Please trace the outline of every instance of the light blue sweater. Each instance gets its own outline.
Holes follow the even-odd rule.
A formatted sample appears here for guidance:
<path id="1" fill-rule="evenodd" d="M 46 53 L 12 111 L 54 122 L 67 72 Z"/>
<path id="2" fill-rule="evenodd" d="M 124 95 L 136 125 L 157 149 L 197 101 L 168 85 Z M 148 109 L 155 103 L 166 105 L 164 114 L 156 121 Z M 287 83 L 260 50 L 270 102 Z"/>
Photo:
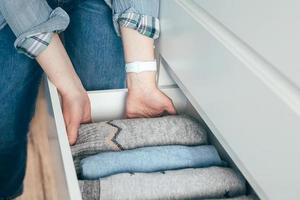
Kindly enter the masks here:
<path id="1" fill-rule="evenodd" d="M 140 172 L 151 172 L 185 168 L 194 168 L 225 165 L 224 163 L 220 158 L 214 146 L 209 145 L 193 146 L 170 145 L 168 146 L 159 146 L 139 148 L 131 150 L 127 150 L 118 152 L 107 152 L 88 157 L 81 161 L 81 174 L 83 179 L 97 179 L 115 174 L 129 172 L 129 173 Z"/>

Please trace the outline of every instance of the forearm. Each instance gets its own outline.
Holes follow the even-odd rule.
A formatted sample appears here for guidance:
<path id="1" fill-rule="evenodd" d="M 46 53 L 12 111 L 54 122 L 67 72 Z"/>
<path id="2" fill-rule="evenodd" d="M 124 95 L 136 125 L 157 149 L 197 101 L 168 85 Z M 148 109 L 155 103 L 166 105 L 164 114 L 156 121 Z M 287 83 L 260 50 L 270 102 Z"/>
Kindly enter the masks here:
<path id="1" fill-rule="evenodd" d="M 84 91 L 84 89 L 76 73 L 70 60 L 60 39 L 58 35 L 54 34 L 51 42 L 47 48 L 36 58 L 37 61 L 43 69 L 49 78 L 58 89 L 61 94 L 66 95 L 71 93 L 75 95 Z"/>
<path id="2" fill-rule="evenodd" d="M 117 33 L 121 35 L 123 43 L 125 60 L 127 64 L 137 62 L 148 62 L 155 61 L 154 46 L 154 40 L 158 38 L 160 31 L 158 15 L 159 15 L 159 0 L 143 1 L 145 0 L 133 0 L 129 1 L 125 0 L 112 0 L 113 17 L 114 23 Z M 127 73 L 127 86 L 130 91 L 133 89 L 150 89 L 156 88 L 156 72 L 151 69 L 147 68 L 148 71 L 137 73 Z"/>
<path id="3" fill-rule="evenodd" d="M 126 63 L 129 63 L 139 61 L 139 62 L 144 61 L 151 61 L 155 60 L 154 47 L 154 40 L 141 34 L 137 31 L 126 27 L 122 27 L 121 32 L 124 50 L 124 54 Z M 156 72 L 151 72 L 131 73 L 127 73 L 127 85 L 130 90 L 141 87 L 154 88 L 156 87 Z"/>
<path id="4" fill-rule="evenodd" d="M 154 40 L 141 34 L 137 31 L 129 28 L 123 27 L 121 28 L 122 42 L 123 40 L 124 54 L 126 63 L 128 63 L 138 61 L 153 61 L 154 59 Z"/>
<path id="5" fill-rule="evenodd" d="M 157 88 L 156 79 L 156 68 L 154 48 L 154 40 L 158 38 L 160 32 L 158 15 L 159 7 L 159 0 L 153 0 L 149 1 L 141 0 L 134 0 L 130 1 L 124 0 L 113 0 L 113 15 L 114 22 L 117 32 L 121 35 L 123 43 L 125 60 L 127 64 L 126 68 L 127 74 L 127 82 L 128 92 L 126 104 L 126 116 L 130 118 L 145 117 L 154 117 L 161 116 L 166 111 L 170 114 L 175 114 L 176 112 L 172 101 L 163 93 Z"/>
<path id="6" fill-rule="evenodd" d="M 77 135 L 77 131 L 81 123 L 85 123 L 90 122 L 91 118 L 90 102 L 87 93 L 83 87 L 80 80 L 77 75 L 61 41 L 58 35 L 54 33 L 52 40 L 47 48 L 41 53 L 40 53 L 36 59 L 47 75 L 56 87 L 62 96 L 62 110 L 68 136 L 69 143 L 72 145 L 76 142 Z"/>

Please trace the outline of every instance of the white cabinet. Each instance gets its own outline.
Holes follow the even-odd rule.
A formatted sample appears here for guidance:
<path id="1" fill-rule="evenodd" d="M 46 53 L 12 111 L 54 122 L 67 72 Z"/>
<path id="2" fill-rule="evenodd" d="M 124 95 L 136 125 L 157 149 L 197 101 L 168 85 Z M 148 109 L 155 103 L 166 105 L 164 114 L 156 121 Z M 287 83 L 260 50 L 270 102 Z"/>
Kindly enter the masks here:
<path id="1" fill-rule="evenodd" d="M 284 76 L 295 84 L 300 88 L 300 80 L 299 76 L 300 72 L 300 58 L 299 54 L 300 50 L 300 27 L 298 27 L 300 15 L 300 1 L 296 0 L 250 0 L 252 1 L 228 0 L 224 1 L 220 0 L 195 0 L 193 1 L 201 7 L 224 26 L 230 30 L 236 37 L 244 42 L 273 67 L 279 71 Z"/>
<path id="2" fill-rule="evenodd" d="M 218 140 L 258 194 L 263 199 L 281 200 L 286 199 L 293 200 L 300 199 L 300 158 L 300 122 L 299 111 L 300 99 L 298 85 L 300 79 L 299 56 L 295 55 L 298 51 L 300 30 L 296 22 L 300 15 L 299 1 L 243 1 L 231 0 L 227 1 L 209 0 L 179 0 L 175 1 L 161 0 L 161 21 L 162 33 L 160 41 L 160 53 L 177 83 L 210 128 Z"/>

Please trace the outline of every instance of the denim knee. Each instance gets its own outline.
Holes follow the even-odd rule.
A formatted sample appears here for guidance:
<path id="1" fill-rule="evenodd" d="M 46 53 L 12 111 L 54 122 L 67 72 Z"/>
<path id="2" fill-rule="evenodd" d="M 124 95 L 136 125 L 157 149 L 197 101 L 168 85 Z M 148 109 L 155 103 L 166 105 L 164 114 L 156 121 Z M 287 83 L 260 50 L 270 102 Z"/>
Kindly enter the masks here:
<path id="1" fill-rule="evenodd" d="M 0 200 L 13 198 L 22 194 L 23 188 L 23 182 L 25 175 L 26 167 L 28 131 L 30 121 L 34 112 L 36 93 L 37 95 L 37 88 L 38 80 L 34 77 L 35 79 L 29 83 L 26 87 L 22 87 L 20 90 L 16 89 L 12 94 L 7 97 L 5 103 L 1 104 L 0 107 L 1 112 L 0 115 L 0 177 Z"/>
<path id="2" fill-rule="evenodd" d="M 6 143 L 10 144 L 15 143 L 18 141 L 24 141 L 27 139 L 27 135 L 29 124 L 34 113 L 36 99 L 41 78 L 41 72 L 37 72 L 32 74 L 32 76 L 28 82 L 18 88 L 14 89 L 8 88 L 8 90 L 0 90 L 0 95 L 4 93 L 8 94 L 3 96 L 2 101 L 0 105 L 0 144 L 4 144 Z"/>
<path id="3" fill-rule="evenodd" d="M 0 143 L 0 163 L 6 163 L 0 165 L 0 200 L 12 199 L 22 194 L 23 190 L 23 180 L 25 176 L 26 167 L 27 149 L 27 140 L 23 141 L 20 140 L 13 143 Z"/>
<path id="4" fill-rule="evenodd" d="M 3 105 L 0 105 L 1 110 L 5 113 L 0 114 L 0 164 L 0 199 L 8 199 L 13 198 L 22 194 L 23 188 L 23 182 L 25 175 L 26 168 L 27 148 L 27 141 L 29 124 L 34 111 L 37 88 L 26 87 L 19 92 L 15 97 L 18 101 L 10 99 L 9 105 L 14 108 L 10 109 L 4 109 L 7 108 Z M 36 80 L 34 84 L 37 84 Z"/>
<path id="5" fill-rule="evenodd" d="M 16 38 L 8 26 L 7 26 L 0 30 L 0 114 L 0 200 L 13 198 L 21 194 L 23 181 L 25 175 L 27 148 L 27 136 L 29 124 L 34 111 L 36 98 L 40 81 L 42 75 L 42 71 L 35 61 L 28 58 L 24 55 L 18 54 L 14 48 L 13 42 Z"/>
<path id="6" fill-rule="evenodd" d="M 112 20 L 112 10 L 106 5 L 104 1 L 92 0 L 86 0 L 88 1 L 83 1 L 75 7 L 69 12 L 70 20 L 70 24 L 67 30 L 64 32 L 65 46 L 72 61 L 75 69 L 83 84 L 87 90 L 112 89 L 125 87 L 125 64 L 122 43 L 121 39 L 116 34 Z"/>

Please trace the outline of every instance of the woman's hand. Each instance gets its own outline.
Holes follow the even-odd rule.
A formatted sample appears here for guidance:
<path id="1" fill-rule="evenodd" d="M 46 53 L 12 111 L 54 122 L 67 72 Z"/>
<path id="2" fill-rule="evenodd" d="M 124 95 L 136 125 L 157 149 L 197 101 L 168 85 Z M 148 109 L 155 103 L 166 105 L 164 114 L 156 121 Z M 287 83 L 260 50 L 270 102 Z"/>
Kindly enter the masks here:
<path id="1" fill-rule="evenodd" d="M 87 123 L 91 121 L 91 108 L 89 99 L 86 91 L 82 91 L 78 90 L 79 91 L 70 92 L 67 94 L 61 94 L 62 98 L 62 104 L 64 120 L 66 125 L 67 132 L 70 145 L 74 145 L 76 142 L 77 136 L 77 132 L 79 128 L 81 123 Z"/>
<path id="2" fill-rule="evenodd" d="M 142 72 L 140 73 L 127 73 L 127 79 L 128 93 L 126 105 L 126 115 L 128 118 L 149 117 L 156 117 L 161 115 L 167 112 L 170 114 L 176 114 L 174 106 L 171 100 L 163 93 L 157 88 L 156 83 L 156 72 Z M 126 63 L 129 63 L 137 61 L 154 61 L 154 40 L 143 35 L 134 30 L 125 27 L 121 27 L 121 33 L 123 44 L 124 50 L 124 54 Z"/>
<path id="3" fill-rule="evenodd" d="M 147 117 L 156 117 L 160 116 L 166 112 L 169 114 L 176 114 L 174 106 L 170 98 L 168 97 L 157 88 L 155 78 L 157 73 L 153 72 L 144 72 L 140 73 L 128 73 L 127 78 L 128 94 L 126 104 L 126 117 L 130 118 Z"/>
<path id="4" fill-rule="evenodd" d="M 51 81 L 56 86 L 62 97 L 63 109 L 63 113 L 67 131 L 68 135 L 69 143 L 72 145 L 76 143 L 77 135 L 77 131 L 81 123 L 85 123 L 91 121 L 91 115 L 90 104 L 89 99 L 85 90 L 83 87 L 81 82 L 74 69 L 72 64 L 58 35 L 54 34 L 51 42 L 47 48 L 36 58 L 38 63 L 39 63 Z"/>

